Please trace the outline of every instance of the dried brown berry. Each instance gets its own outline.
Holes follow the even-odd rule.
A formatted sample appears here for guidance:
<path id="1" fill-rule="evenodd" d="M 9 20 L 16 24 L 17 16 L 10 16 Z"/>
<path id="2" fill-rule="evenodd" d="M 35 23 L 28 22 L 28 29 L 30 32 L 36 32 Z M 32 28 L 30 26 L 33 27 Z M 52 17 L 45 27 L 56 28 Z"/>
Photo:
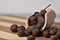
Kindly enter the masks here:
<path id="1" fill-rule="evenodd" d="M 26 30 L 24 31 L 25 35 L 25 36 L 29 36 L 30 34 L 28 30 Z"/>
<path id="2" fill-rule="evenodd" d="M 25 31 L 25 27 L 21 25 L 22 26 L 20 26 L 16 29 L 19 31 L 20 30 Z"/>
<path id="3" fill-rule="evenodd" d="M 29 35 L 27 39 L 28 40 L 35 40 L 35 37 L 33 35 Z"/>
<path id="4" fill-rule="evenodd" d="M 12 26 L 11 24 L 10 30 L 13 32 L 17 32 L 18 25 L 14 24 Z"/>
<path id="5" fill-rule="evenodd" d="M 51 38 L 50 36 L 51 40 L 57 40 L 56 36 L 51 36 Z"/>
<path id="6" fill-rule="evenodd" d="M 36 14 L 31 15 L 28 19 L 28 26 L 36 25 L 38 21 L 37 22 L 37 18 L 34 16 L 39 12 L 34 13 Z"/>
<path id="7" fill-rule="evenodd" d="M 56 34 L 58 29 L 56 28 L 58 27 L 52 27 L 49 33 L 51 34 L 49 35 L 55 35 Z"/>
<path id="8" fill-rule="evenodd" d="M 17 33 L 19 37 L 22 37 L 26 34 L 24 32 L 20 30 L 20 31 L 17 32 Z"/>
<path id="9" fill-rule="evenodd" d="M 47 38 L 51 37 L 50 36 L 50 35 L 48 31 L 43 31 L 43 36 Z"/>
<path id="10" fill-rule="evenodd" d="M 36 27 L 33 26 L 31 26 L 27 28 L 30 33 L 32 32 L 32 30 Z"/>
<path id="11" fill-rule="evenodd" d="M 60 40 L 60 31 L 58 31 L 55 35 L 50 37 L 51 39 L 52 40 Z"/>
<path id="12" fill-rule="evenodd" d="M 56 39 L 60 39 L 60 31 L 58 31 L 55 36 L 58 38 Z"/>
<path id="13" fill-rule="evenodd" d="M 40 32 L 38 28 L 36 28 L 32 30 L 32 35 L 37 36 L 39 36 L 39 32 Z"/>
<path id="14" fill-rule="evenodd" d="M 20 26 L 17 28 L 18 32 L 17 33 L 19 37 L 23 37 L 25 35 L 24 30 L 25 32 L 25 27 L 24 26 Z"/>

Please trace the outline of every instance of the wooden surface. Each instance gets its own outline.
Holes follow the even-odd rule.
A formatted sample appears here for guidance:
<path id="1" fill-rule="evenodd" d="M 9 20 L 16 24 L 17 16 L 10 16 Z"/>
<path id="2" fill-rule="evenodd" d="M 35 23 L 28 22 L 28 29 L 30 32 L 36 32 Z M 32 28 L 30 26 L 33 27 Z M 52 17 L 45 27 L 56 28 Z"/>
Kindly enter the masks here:
<path id="1" fill-rule="evenodd" d="M 10 31 L 10 27 L 12 24 L 25 25 L 26 27 L 26 19 L 14 17 L 12 16 L 0 16 L 0 40 L 27 40 L 27 37 L 19 37 L 18 38 L 17 33 L 13 33 Z M 50 40 L 50 38 L 40 37 L 36 37 L 36 40 Z"/>

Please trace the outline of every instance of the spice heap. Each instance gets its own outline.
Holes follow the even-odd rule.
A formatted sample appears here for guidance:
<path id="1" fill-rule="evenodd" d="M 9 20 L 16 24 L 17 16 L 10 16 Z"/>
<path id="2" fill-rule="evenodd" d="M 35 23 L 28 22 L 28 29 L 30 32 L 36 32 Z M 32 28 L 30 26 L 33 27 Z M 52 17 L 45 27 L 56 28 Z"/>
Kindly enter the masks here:
<path id="1" fill-rule="evenodd" d="M 46 8 L 50 6 L 49 4 L 47 7 L 39 12 L 35 12 L 33 15 L 28 18 L 28 24 L 27 22 L 28 26 L 26 29 L 25 26 L 21 25 L 22 26 L 19 26 L 15 24 L 11 25 L 10 30 L 15 33 L 18 33 L 16 34 L 20 37 L 27 37 L 28 36 L 27 40 L 35 40 L 35 37 L 42 37 L 42 36 L 47 38 L 51 38 L 53 40 L 60 40 L 60 30 L 57 26 L 53 25 L 55 26 L 48 26 L 43 30 L 41 30 L 44 24 L 45 20 L 45 15 L 47 11 L 46 12 Z"/>

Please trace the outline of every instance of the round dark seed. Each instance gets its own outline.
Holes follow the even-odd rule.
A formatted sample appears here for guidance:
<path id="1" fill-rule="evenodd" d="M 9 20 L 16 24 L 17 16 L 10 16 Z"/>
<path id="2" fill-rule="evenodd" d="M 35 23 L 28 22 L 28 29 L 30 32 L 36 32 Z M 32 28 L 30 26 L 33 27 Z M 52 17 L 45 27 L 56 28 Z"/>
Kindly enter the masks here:
<path id="1" fill-rule="evenodd" d="M 17 32 L 18 25 L 14 24 L 12 26 L 11 24 L 10 30 L 13 32 Z"/>
<path id="2" fill-rule="evenodd" d="M 44 31 L 43 34 L 44 37 L 49 38 L 50 36 L 49 32 L 48 31 Z"/>
<path id="3" fill-rule="evenodd" d="M 51 38 L 50 36 L 51 40 L 57 40 L 56 36 L 51 36 Z"/>
<path id="4" fill-rule="evenodd" d="M 18 31 L 17 33 L 19 37 L 22 37 L 26 34 L 22 31 Z"/>
<path id="5" fill-rule="evenodd" d="M 19 31 L 20 30 L 25 31 L 25 27 L 21 25 L 22 26 L 20 26 L 16 29 Z"/>
<path id="6" fill-rule="evenodd" d="M 25 31 L 26 30 L 24 26 L 20 26 L 17 28 L 18 32 L 17 33 L 19 37 L 21 37 L 25 36 L 24 30 Z"/>
<path id="7" fill-rule="evenodd" d="M 56 27 L 52 27 L 49 33 L 51 34 L 49 35 L 55 35 L 56 34 L 58 29 Z"/>
<path id="8" fill-rule="evenodd" d="M 32 26 L 27 28 L 30 33 L 32 32 L 32 30 L 36 27 Z"/>
<path id="9" fill-rule="evenodd" d="M 29 36 L 30 34 L 28 30 L 26 30 L 24 31 L 25 35 L 25 36 Z"/>
<path id="10" fill-rule="evenodd" d="M 27 39 L 28 40 L 35 40 L 35 37 L 33 35 L 29 35 Z"/>
<path id="11" fill-rule="evenodd" d="M 39 36 L 39 32 L 40 32 L 38 28 L 36 28 L 32 30 L 32 35 L 37 36 Z"/>

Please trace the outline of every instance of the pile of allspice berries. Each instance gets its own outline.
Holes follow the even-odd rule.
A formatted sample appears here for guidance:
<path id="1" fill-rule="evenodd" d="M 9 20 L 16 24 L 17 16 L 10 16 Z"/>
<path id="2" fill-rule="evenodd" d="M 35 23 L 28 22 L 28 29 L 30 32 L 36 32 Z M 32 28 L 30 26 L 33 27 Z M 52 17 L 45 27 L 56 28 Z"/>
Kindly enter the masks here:
<path id="1" fill-rule="evenodd" d="M 51 40 L 60 40 L 60 30 L 55 26 L 51 26 L 44 28 L 46 29 L 42 31 L 41 28 L 43 27 L 45 20 L 45 16 L 46 10 L 44 9 L 45 10 L 41 10 L 41 12 L 36 12 L 31 16 L 28 18 L 28 24 L 27 22 L 28 26 L 26 29 L 25 26 L 21 25 L 22 26 L 19 26 L 16 24 L 11 25 L 10 30 L 15 33 L 18 33 L 16 34 L 20 37 L 28 37 L 27 40 L 35 40 L 35 37 L 42 37 L 51 38 Z"/>

